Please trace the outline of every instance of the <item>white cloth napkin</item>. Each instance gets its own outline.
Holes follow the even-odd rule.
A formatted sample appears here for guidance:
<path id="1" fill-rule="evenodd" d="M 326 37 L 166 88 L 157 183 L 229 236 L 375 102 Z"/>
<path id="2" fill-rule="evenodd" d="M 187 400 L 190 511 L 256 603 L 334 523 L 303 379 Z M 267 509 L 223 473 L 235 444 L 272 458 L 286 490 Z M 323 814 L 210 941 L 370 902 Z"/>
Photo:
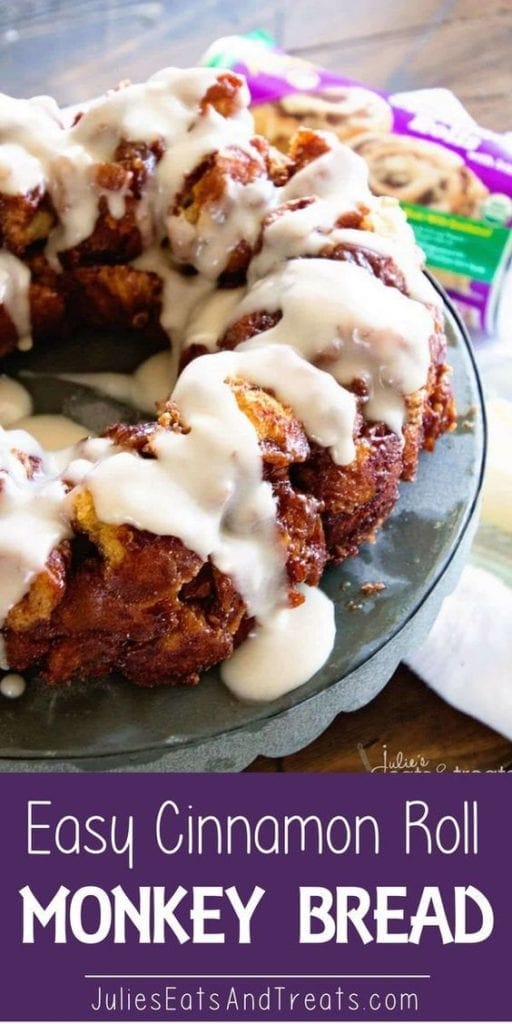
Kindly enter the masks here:
<path id="1" fill-rule="evenodd" d="M 438 617 L 425 644 L 407 660 L 409 666 L 451 705 L 485 723 L 512 740 L 512 590 L 489 571 L 469 565 L 465 568 L 456 590 L 445 599 Z"/>

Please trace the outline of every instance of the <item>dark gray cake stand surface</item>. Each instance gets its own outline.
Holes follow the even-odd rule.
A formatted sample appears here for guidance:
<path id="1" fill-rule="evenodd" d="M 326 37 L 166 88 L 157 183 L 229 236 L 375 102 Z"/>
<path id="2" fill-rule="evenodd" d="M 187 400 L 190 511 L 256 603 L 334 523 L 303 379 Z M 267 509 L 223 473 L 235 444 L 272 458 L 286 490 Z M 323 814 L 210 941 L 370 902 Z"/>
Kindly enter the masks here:
<path id="1" fill-rule="evenodd" d="M 445 596 L 453 589 L 467 557 L 475 526 L 485 453 L 485 420 L 480 386 L 468 336 L 450 304 L 446 301 L 447 333 L 459 419 L 456 431 L 442 438 L 433 454 L 422 454 L 416 483 L 402 485 L 399 502 L 374 544 L 364 545 L 358 556 L 327 572 L 321 585 L 336 604 L 337 636 L 330 660 L 308 683 L 275 702 L 248 706 L 236 701 L 223 686 L 216 670 L 206 674 L 197 688 L 180 690 L 161 687 L 143 691 L 117 678 L 53 689 L 33 681 L 18 701 L 0 700 L 0 770 L 9 771 L 238 771 L 259 755 L 280 756 L 296 751 L 317 737 L 339 712 L 350 712 L 370 702 L 386 684 L 400 661 L 426 637 Z M 65 411 L 95 431 L 129 411 L 84 389 L 50 377 L 59 370 L 84 370 L 82 349 L 66 349 L 15 359 L 8 372 L 29 368 L 43 375 L 28 379 L 39 411 Z M 131 369 L 141 356 L 128 345 L 115 348 L 103 341 L 88 347 L 87 369 Z M 384 582 L 386 588 L 373 596 L 363 596 L 362 583 Z"/>

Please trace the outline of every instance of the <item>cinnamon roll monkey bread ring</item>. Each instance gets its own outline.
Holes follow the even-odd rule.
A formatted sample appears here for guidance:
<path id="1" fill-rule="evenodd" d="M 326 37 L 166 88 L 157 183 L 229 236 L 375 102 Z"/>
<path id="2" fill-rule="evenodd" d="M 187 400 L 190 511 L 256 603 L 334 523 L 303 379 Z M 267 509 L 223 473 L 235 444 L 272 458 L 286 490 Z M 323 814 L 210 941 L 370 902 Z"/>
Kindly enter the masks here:
<path id="1" fill-rule="evenodd" d="M 317 588 L 325 567 L 356 553 L 363 542 L 371 540 L 396 503 L 400 479 L 413 480 L 421 448 L 430 449 L 455 420 L 440 299 L 422 272 L 422 257 L 396 201 L 371 195 L 364 162 L 333 135 L 303 129 L 295 135 L 285 158 L 254 134 L 245 82 L 235 74 L 204 69 L 161 72 L 144 85 L 126 86 L 66 116 L 49 100 L 2 100 L 0 224 L 3 236 L 0 341 L 2 352 L 46 344 L 85 325 L 121 327 L 170 339 L 179 376 L 169 398 L 164 381 L 157 419 L 133 425 L 119 423 L 60 452 L 48 453 L 25 430 L 2 430 L 0 467 L 1 651 L 3 668 L 36 674 L 50 684 L 104 676 L 115 669 L 142 686 L 197 683 L 203 670 L 223 661 L 222 678 L 237 696 L 268 700 L 304 682 L 326 661 L 335 638 L 332 602 Z M 267 672 L 278 654 L 279 678 Z"/>

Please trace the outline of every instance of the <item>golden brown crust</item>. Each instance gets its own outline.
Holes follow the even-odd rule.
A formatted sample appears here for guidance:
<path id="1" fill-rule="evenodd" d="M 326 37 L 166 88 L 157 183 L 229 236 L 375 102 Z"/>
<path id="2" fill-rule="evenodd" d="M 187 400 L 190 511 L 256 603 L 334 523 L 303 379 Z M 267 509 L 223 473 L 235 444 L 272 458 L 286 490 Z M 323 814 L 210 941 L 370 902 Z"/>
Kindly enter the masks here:
<path id="1" fill-rule="evenodd" d="M 239 75 L 234 72 L 228 71 L 224 71 L 219 73 L 216 81 L 207 91 L 200 105 L 200 109 L 204 114 L 209 104 L 225 118 L 229 118 L 235 115 L 239 107 L 240 102 L 239 95 L 244 86 L 244 79 Z"/>
<path id="2" fill-rule="evenodd" d="M 240 409 L 251 423 L 257 435 L 265 467 L 287 467 L 294 463 L 305 461 L 310 451 L 309 443 L 303 428 L 290 408 L 277 401 L 273 396 L 259 387 L 245 381 L 231 380 L 230 385 Z"/>
<path id="3" fill-rule="evenodd" d="M 407 417 L 403 433 L 403 449 L 401 454 L 399 478 L 410 481 L 415 478 L 419 455 L 422 449 L 433 450 L 437 437 L 454 429 L 456 418 L 455 406 L 451 385 L 451 372 L 445 361 L 446 345 L 442 315 L 437 307 L 431 305 L 430 310 L 433 316 L 433 331 L 430 341 L 431 361 L 426 386 L 415 393 L 405 397 Z M 335 245 L 326 244 L 321 254 L 324 258 L 353 262 L 381 280 L 385 285 L 394 287 L 407 295 L 406 283 L 403 275 L 391 258 L 363 247 L 344 243 Z M 281 319 L 281 311 L 260 310 L 244 316 L 230 325 L 219 344 L 220 349 L 234 349 L 245 341 L 269 330 Z M 364 382 L 355 380 L 348 385 L 363 403 L 366 396 Z M 382 513 L 381 519 L 389 513 L 396 498 L 396 489 L 390 480 L 388 510 Z M 184 366 L 195 354 L 185 352 L 182 358 Z M 329 369 L 328 363 L 319 358 L 318 363 L 320 367 Z M 274 211 L 268 221 L 280 215 L 280 211 Z M 355 541 L 350 552 L 354 553 L 358 546 Z"/>
<path id="4" fill-rule="evenodd" d="M 219 348 L 231 350 L 235 349 L 238 345 L 252 337 L 269 330 L 277 324 L 281 318 L 282 314 L 278 312 L 259 311 L 254 313 L 246 314 L 228 328 L 226 332 L 219 342 Z"/>
<path id="5" fill-rule="evenodd" d="M 25 195 L 8 195 L 0 192 L 0 244 L 22 259 L 32 247 L 46 240 L 56 220 L 49 197 L 39 189 L 35 189 Z"/>
<path id="6" fill-rule="evenodd" d="M 360 425 L 360 432 L 356 444 L 356 458 L 347 466 L 336 466 L 326 450 L 313 446 L 311 458 L 294 472 L 295 479 L 304 490 L 313 495 L 322 503 L 323 510 L 322 518 L 330 560 L 337 563 L 357 553 L 361 544 L 374 538 L 377 529 L 392 510 L 398 495 L 398 484 L 402 470 L 402 448 L 399 439 L 381 425 L 369 424 Z"/>
<path id="7" fill-rule="evenodd" d="M 318 256 L 338 261 L 351 263 L 364 269 L 381 280 L 383 284 L 394 287 L 404 294 L 407 294 L 406 282 L 403 274 L 396 265 L 392 258 L 360 245 L 344 243 L 328 244 L 320 251 Z"/>
<path id="8" fill-rule="evenodd" d="M 47 562 L 45 569 L 36 576 L 29 590 L 18 604 L 11 609 L 7 617 L 6 624 L 7 629 L 20 633 L 24 633 L 50 618 L 55 609 L 64 596 L 66 588 L 66 580 L 71 554 L 71 549 L 68 542 L 64 542 L 52 551 Z"/>
<path id="9" fill-rule="evenodd" d="M 246 185 L 258 179 L 268 177 L 267 153 L 254 146 L 251 153 L 231 145 L 224 150 L 212 153 L 187 176 L 177 197 L 172 212 L 174 217 L 182 217 L 187 223 L 196 226 L 203 217 L 221 221 L 225 214 L 224 209 L 228 187 L 232 183 Z M 245 240 L 241 240 L 230 253 L 225 267 L 220 276 L 220 285 L 237 284 L 243 281 L 252 253 L 251 247 Z"/>
<path id="10" fill-rule="evenodd" d="M 281 541 L 285 549 L 287 558 L 286 563 L 288 578 L 292 587 L 290 594 L 291 604 L 298 603 L 295 586 L 300 583 L 305 583 L 311 586 L 318 586 L 328 559 L 328 555 L 321 513 L 323 503 L 310 494 L 306 493 L 291 484 L 288 476 L 278 476 L 274 470 L 267 473 L 267 478 L 271 481 L 278 508 L 277 522 Z"/>
<path id="11" fill-rule="evenodd" d="M 124 266 L 104 266 L 86 267 L 75 267 L 63 276 L 62 286 L 67 307 L 72 313 L 73 323 L 100 328 L 121 328 L 144 332 L 148 335 L 164 335 L 160 323 L 162 284 L 161 278 L 156 274 Z"/>
<path id="12" fill-rule="evenodd" d="M 301 170 L 310 163 L 330 150 L 329 142 L 323 136 L 312 130 L 305 128 L 299 128 L 291 138 L 289 146 L 289 156 L 293 165 L 293 174 Z"/>
<path id="13" fill-rule="evenodd" d="M 97 221 L 90 235 L 80 243 L 59 253 L 62 272 L 55 272 L 41 252 L 56 219 L 49 197 L 37 190 L 24 196 L 0 196 L 0 226 L 6 247 L 23 259 L 31 271 L 30 302 L 33 341 L 66 335 L 70 329 L 82 326 L 100 329 L 117 328 L 163 334 L 160 323 L 162 284 L 158 275 L 134 269 L 130 264 L 144 249 L 137 214 L 141 198 L 164 152 L 160 138 L 149 144 L 121 141 L 111 162 L 96 165 L 96 186 L 111 195 L 122 194 L 125 209 L 121 217 L 112 216 L 106 197 L 100 195 Z M 329 150 L 328 140 L 313 131 L 301 128 L 291 141 L 289 158 L 275 151 L 263 138 L 255 136 L 248 151 L 233 145 L 211 153 L 185 178 L 171 213 L 195 227 L 202 217 L 213 220 L 224 215 L 223 207 L 230 184 L 246 185 L 260 178 L 282 185 L 295 173 Z M 242 81 L 237 75 L 222 73 L 206 95 L 204 110 L 210 103 L 225 116 L 231 116 L 237 109 Z M 234 287 L 244 282 L 254 248 L 243 238 L 232 249 L 218 278 L 220 287 Z M 338 259 L 348 259 L 370 268 L 386 259 L 345 246 L 331 247 L 327 241 L 324 255 Z M 0 357 L 17 347 L 17 331 L 5 307 L 0 305 Z M 366 209 L 361 206 L 342 215 L 335 226 L 362 227 Z M 403 282 L 389 259 L 379 275 L 402 288 Z M 300 207 L 311 201 L 307 199 L 289 203 L 269 214 L 262 229 L 289 208 Z"/>
<path id="14" fill-rule="evenodd" d="M 157 274 L 122 265 L 76 266 L 60 273 L 54 272 L 41 254 L 28 260 L 32 273 L 29 295 L 33 339 L 38 343 L 68 335 L 74 327 L 92 327 L 102 330 L 121 329 L 144 333 L 148 337 L 158 337 L 168 340 L 160 324 L 162 281 Z M 7 355 L 18 346 L 18 333 L 4 305 L 0 305 L 0 358 Z"/>
<path id="15" fill-rule="evenodd" d="M 69 568 L 64 598 L 46 620 L 35 619 L 31 631 L 7 629 L 6 638 L 9 661 L 21 669 L 36 665 L 48 682 L 56 683 L 75 678 L 89 678 L 114 670 L 122 671 L 144 685 L 176 682 L 193 683 L 208 662 L 209 652 L 213 652 L 214 662 L 231 643 L 244 611 L 243 604 L 233 585 L 175 538 L 158 537 L 131 527 L 103 524 L 97 518 L 91 496 L 85 491 L 75 502 L 75 528 L 78 534 L 87 542 L 81 558 Z M 202 586 L 188 591 L 183 589 L 200 578 Z M 201 635 L 204 641 L 202 651 L 198 646 Z"/>

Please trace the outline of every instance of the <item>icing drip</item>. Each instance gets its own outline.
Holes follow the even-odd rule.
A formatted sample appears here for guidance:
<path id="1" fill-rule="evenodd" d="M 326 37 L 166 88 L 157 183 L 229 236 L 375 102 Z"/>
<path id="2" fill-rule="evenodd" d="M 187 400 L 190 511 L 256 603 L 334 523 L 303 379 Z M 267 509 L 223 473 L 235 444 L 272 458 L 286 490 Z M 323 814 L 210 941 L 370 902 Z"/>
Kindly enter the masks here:
<path id="1" fill-rule="evenodd" d="M 58 471 L 58 465 L 41 448 L 29 434 L 22 430 L 6 431 L 0 431 L 0 559 L 2 563 L 0 578 L 0 621 L 4 622 L 9 611 L 24 595 L 36 575 L 43 570 L 51 552 L 71 531 L 63 512 L 65 488 Z M 29 458 L 19 458 L 17 453 L 22 453 Z"/>
<path id="2" fill-rule="evenodd" d="M 6 428 L 10 427 L 23 417 L 29 416 L 32 410 L 32 399 L 28 391 L 16 380 L 4 375 L 0 375 L 0 426 Z"/>
<path id="3" fill-rule="evenodd" d="M 185 342 L 187 347 L 193 345 L 202 345 L 210 351 L 215 351 L 217 344 L 246 290 L 240 287 L 240 289 L 218 290 L 211 293 L 199 304 L 196 311 L 192 316 L 186 328 Z"/>
<path id="4" fill-rule="evenodd" d="M 179 229 L 181 219 L 172 217 L 172 209 L 186 177 L 210 154 L 229 146 L 239 146 L 251 154 L 252 119 L 247 110 L 248 96 L 245 86 L 240 89 L 237 109 L 228 119 L 210 105 L 201 111 L 200 103 L 210 87 L 217 81 L 217 72 L 212 69 L 194 69 L 186 71 L 170 68 L 163 70 L 143 84 L 128 86 L 92 103 L 69 134 L 71 141 L 80 145 L 95 162 L 110 161 L 121 140 L 151 144 L 158 140 L 164 143 L 165 153 L 156 166 L 142 209 L 145 238 L 159 240 L 167 236 L 173 245 L 176 257 L 186 262 L 199 261 L 198 269 L 215 279 L 226 261 L 226 254 L 242 239 L 234 220 L 224 224 L 223 253 L 209 254 L 205 249 L 215 247 L 219 224 L 201 225 L 200 229 L 181 237 Z M 253 214 L 251 230 L 256 233 L 256 214 L 262 212 L 256 209 Z M 244 205 L 245 197 L 241 188 L 238 195 Z"/>
<path id="5" fill-rule="evenodd" d="M 181 327 L 178 309 L 187 293 L 196 298 L 217 278 L 241 243 L 252 248 L 257 242 L 264 216 L 278 205 L 309 196 L 317 196 L 313 207 L 285 215 L 266 230 L 266 245 L 250 270 L 250 281 L 270 271 L 278 258 L 315 253 L 327 228 L 332 230 L 338 216 L 364 203 L 371 231 L 412 244 L 412 234 L 394 200 L 373 198 L 368 190 L 366 165 L 362 159 L 328 133 L 321 133 L 330 149 L 294 174 L 282 189 L 269 181 L 262 156 L 253 144 L 253 120 L 247 108 L 249 96 L 245 85 L 241 84 L 226 117 L 203 99 L 218 80 L 218 70 L 205 68 L 184 71 L 168 67 L 142 84 L 125 86 L 85 105 L 74 124 L 47 96 L 23 101 L 0 96 L 0 191 L 9 194 L 48 194 L 58 222 L 50 233 L 45 253 L 58 270 L 58 253 L 82 243 L 94 230 L 102 197 L 114 219 L 124 216 L 129 187 L 126 183 L 110 190 L 99 183 L 101 166 L 114 160 L 121 142 L 164 148 L 134 208 L 146 251 L 133 265 L 157 273 L 164 282 L 162 325 L 169 334 Z M 29 270 L 15 256 L 4 251 L 0 256 L 0 299 L 4 279 L 4 303 L 15 325 L 22 348 L 30 345 Z M 176 207 L 186 177 L 216 154 L 224 161 L 212 200 L 202 201 L 194 217 Z M 174 261 L 195 265 L 202 276 L 187 289 L 159 246 L 168 242 Z M 236 169 L 240 157 L 254 167 L 249 181 L 241 180 Z"/>
<path id="6" fill-rule="evenodd" d="M 18 347 L 25 350 L 31 347 L 31 323 L 29 299 L 30 271 L 20 259 L 3 249 L 0 253 L 0 305 L 4 306 L 17 331 L 18 337 Z"/>
<path id="7" fill-rule="evenodd" d="M 409 295 L 422 301 L 439 305 L 439 297 L 422 273 L 424 255 L 415 243 L 413 232 L 395 201 L 387 197 L 378 199 L 369 192 L 367 167 L 362 158 L 327 133 L 316 132 L 329 144 L 329 150 L 294 175 L 286 186 L 280 189 L 275 205 L 280 215 L 264 226 L 261 251 L 252 259 L 247 279 L 252 283 L 276 269 L 282 261 L 303 256 L 316 256 L 323 248 L 343 244 L 369 249 L 392 259 L 405 278 Z M 361 229 L 337 228 L 336 223 L 343 214 L 356 210 L 363 205 L 365 211 Z M 286 203 L 308 198 L 307 205 L 293 205 L 286 209 Z"/>
<path id="8" fill-rule="evenodd" d="M 35 190 L 44 192 L 52 172 L 52 161 L 61 144 L 65 139 L 62 129 L 62 120 L 57 104 L 49 97 L 35 97 L 28 100 L 16 99 L 0 93 L 0 165 L 1 191 L 10 195 L 23 194 Z"/>
<path id="9" fill-rule="evenodd" d="M 250 264 L 248 279 L 252 284 L 276 270 L 284 261 L 299 257 L 318 256 L 324 249 L 342 245 L 367 250 L 391 259 L 404 278 L 408 296 L 439 307 L 441 299 L 422 271 L 422 255 L 415 245 L 405 245 L 390 237 L 381 235 L 374 231 L 332 227 L 335 220 L 331 206 L 320 201 L 314 201 L 302 209 L 289 209 L 265 228 L 262 249 Z"/>
<path id="10" fill-rule="evenodd" d="M 162 288 L 160 322 L 163 329 L 172 340 L 173 368 L 173 380 L 176 380 L 180 347 L 185 337 L 187 324 L 195 308 L 214 291 L 214 283 L 200 275 L 185 278 L 171 265 L 168 255 L 157 246 L 152 246 L 133 262 L 133 266 L 137 269 L 157 274 L 162 279 Z"/>
<path id="11" fill-rule="evenodd" d="M 167 233 L 175 258 L 183 263 L 191 263 L 208 279 L 215 281 L 226 265 L 226 256 L 242 241 L 253 247 L 259 235 L 262 218 L 275 200 L 275 190 L 272 182 L 263 178 L 244 185 L 228 180 L 221 203 L 217 203 L 212 211 L 207 209 L 201 214 L 198 224 L 190 224 L 183 216 L 169 216 L 167 220 Z"/>
<path id="12" fill-rule="evenodd" d="M 380 234 L 375 231 L 368 231 L 338 228 L 331 233 L 327 241 L 329 246 L 344 245 L 367 249 L 377 254 L 391 258 L 394 264 L 403 275 L 408 295 L 412 298 L 424 303 L 440 307 L 442 300 L 423 272 L 423 255 L 416 245 L 405 245 L 395 238 Z"/>
<path id="13" fill-rule="evenodd" d="M 323 138 L 329 149 L 293 175 L 289 182 L 280 191 L 280 203 L 307 196 L 315 196 L 319 199 L 335 202 L 339 214 L 355 208 L 361 203 L 371 205 L 373 201 L 368 185 L 368 172 L 366 164 L 363 159 L 349 148 L 339 143 L 335 136 L 325 132 L 315 132 L 315 136 Z"/>
<path id="14" fill-rule="evenodd" d="M 85 428 L 62 415 L 56 414 L 44 414 L 32 415 L 33 402 L 30 393 L 16 380 L 3 375 L 0 379 L 0 427 L 14 429 L 18 431 L 26 431 L 35 439 L 42 448 L 51 451 L 62 448 L 64 444 L 71 445 L 84 436 Z"/>
<path id="15" fill-rule="evenodd" d="M 175 379 L 174 358 L 169 350 L 154 354 L 146 360 L 131 374 L 123 374 L 115 372 L 103 372 L 58 374 L 59 379 L 90 387 L 107 396 L 130 405 L 139 410 L 154 414 L 157 402 L 167 399 Z"/>
<path id="16" fill-rule="evenodd" d="M 284 264 L 275 272 L 255 284 L 232 314 L 231 322 L 258 311 L 282 312 L 282 316 L 276 325 L 244 343 L 243 348 L 279 344 L 292 345 L 307 361 L 323 365 L 340 384 L 348 385 L 355 379 L 363 379 L 369 392 L 364 406 L 364 414 L 369 420 L 383 421 L 400 437 L 405 417 L 404 396 L 425 386 L 430 360 L 429 340 L 434 331 L 433 316 L 423 305 L 384 285 L 362 268 L 346 263 L 312 258 L 292 260 Z"/>
<path id="17" fill-rule="evenodd" d="M 25 679 L 20 675 L 14 673 L 10 673 L 5 675 L 0 682 L 0 693 L 5 697 L 11 699 L 16 699 L 22 696 L 26 687 Z"/>
<path id="18" fill-rule="evenodd" d="M 46 451 L 55 451 L 74 444 L 86 434 L 85 428 L 67 417 L 59 414 L 39 414 L 22 418 L 15 423 L 16 429 L 29 432 Z"/>
<path id="19" fill-rule="evenodd" d="M 333 648 L 336 633 L 333 603 L 321 590 L 301 585 L 304 603 L 295 608 L 282 608 L 277 611 L 270 622 L 257 626 L 248 638 L 221 667 L 221 678 L 231 692 L 239 699 L 250 702 L 274 700 L 308 681 L 326 662 Z"/>

